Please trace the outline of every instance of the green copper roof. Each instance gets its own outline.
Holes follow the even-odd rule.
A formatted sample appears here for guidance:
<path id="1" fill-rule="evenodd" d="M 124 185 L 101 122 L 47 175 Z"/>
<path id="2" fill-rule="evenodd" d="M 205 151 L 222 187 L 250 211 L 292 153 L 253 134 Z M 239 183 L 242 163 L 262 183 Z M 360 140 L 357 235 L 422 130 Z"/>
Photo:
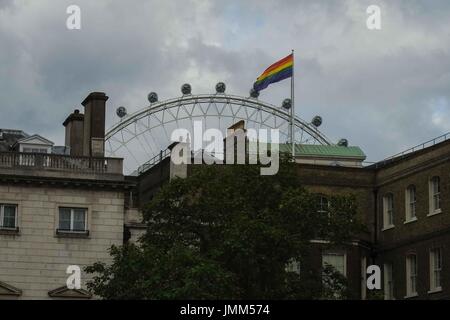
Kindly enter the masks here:
<path id="1" fill-rule="evenodd" d="M 295 144 L 295 156 L 312 157 L 337 158 L 350 158 L 363 160 L 367 157 L 362 150 L 357 146 L 352 146 L 326 145 L 299 144 L 298 144 Z M 279 149 L 281 153 L 292 153 L 291 144 L 279 144 Z"/>
<path id="2" fill-rule="evenodd" d="M 324 145 L 295 144 L 295 155 L 298 156 L 328 157 L 338 157 L 349 158 L 366 159 L 366 156 L 362 150 L 357 146 L 350 146 Z M 292 149 L 290 144 L 280 144 L 279 147 L 280 152 L 290 153 Z"/>

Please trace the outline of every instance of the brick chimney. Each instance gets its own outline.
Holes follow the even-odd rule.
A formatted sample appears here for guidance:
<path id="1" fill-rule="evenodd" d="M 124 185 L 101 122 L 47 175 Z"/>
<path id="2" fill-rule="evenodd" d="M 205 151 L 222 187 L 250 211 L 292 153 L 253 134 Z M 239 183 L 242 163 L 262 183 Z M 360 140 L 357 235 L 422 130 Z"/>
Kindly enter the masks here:
<path id="1" fill-rule="evenodd" d="M 73 113 L 69 115 L 63 124 L 65 128 L 65 146 L 69 148 L 71 156 L 83 156 L 83 146 L 84 124 L 84 115 L 80 113 L 79 109 L 75 109 Z"/>
<path id="2" fill-rule="evenodd" d="M 104 157 L 104 148 L 105 126 L 105 120 L 106 102 L 108 98 L 104 92 L 91 92 L 84 100 L 81 104 L 85 107 L 84 120 L 83 149 L 83 156 Z"/>
<path id="3" fill-rule="evenodd" d="M 224 159 L 225 163 L 233 163 L 244 164 L 247 156 L 248 151 L 248 146 L 247 131 L 245 128 L 245 120 L 241 120 L 236 123 L 230 126 L 227 130 L 227 136 L 224 140 Z"/>

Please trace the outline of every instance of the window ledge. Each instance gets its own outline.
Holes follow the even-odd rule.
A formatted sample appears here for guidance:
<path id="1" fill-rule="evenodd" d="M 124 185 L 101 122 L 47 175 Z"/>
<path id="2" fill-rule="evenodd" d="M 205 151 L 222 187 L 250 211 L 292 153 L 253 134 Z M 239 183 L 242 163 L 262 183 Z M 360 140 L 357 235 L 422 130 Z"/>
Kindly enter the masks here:
<path id="1" fill-rule="evenodd" d="M 437 287 L 439 288 L 435 288 L 428 291 L 427 293 L 430 294 L 442 292 L 442 287 Z"/>
<path id="2" fill-rule="evenodd" d="M 418 297 L 418 293 L 413 293 L 415 294 L 406 295 L 404 298 L 406 299 L 411 298 Z"/>
<path id="3" fill-rule="evenodd" d="M 383 227 L 381 231 L 385 231 L 391 229 L 395 227 L 394 225 L 388 225 L 390 226 Z"/>
<path id="4" fill-rule="evenodd" d="M 427 217 L 436 215 L 442 213 L 442 211 L 443 210 L 439 209 L 433 212 L 431 212 L 427 214 Z"/>
<path id="5" fill-rule="evenodd" d="M 0 235 L 18 235 L 19 233 L 19 229 L 18 227 L 14 228 L 10 228 L 0 227 Z"/>
<path id="6" fill-rule="evenodd" d="M 56 235 L 57 237 L 66 238 L 88 238 L 89 236 L 89 232 L 88 230 L 84 231 L 74 231 L 66 230 L 56 229 Z"/>
<path id="7" fill-rule="evenodd" d="M 404 224 L 412 223 L 413 222 L 418 221 L 417 217 L 413 217 L 415 218 L 412 218 L 408 220 L 404 221 Z"/>

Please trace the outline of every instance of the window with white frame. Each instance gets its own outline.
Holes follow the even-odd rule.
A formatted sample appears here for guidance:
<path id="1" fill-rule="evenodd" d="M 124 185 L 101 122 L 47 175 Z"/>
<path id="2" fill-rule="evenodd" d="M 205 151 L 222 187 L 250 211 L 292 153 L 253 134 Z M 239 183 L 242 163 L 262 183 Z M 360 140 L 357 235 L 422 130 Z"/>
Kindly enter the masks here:
<path id="1" fill-rule="evenodd" d="M 385 263 L 383 267 L 384 283 L 384 299 L 387 300 L 393 300 L 394 298 L 393 276 L 393 269 L 392 264 L 388 263 Z"/>
<path id="2" fill-rule="evenodd" d="M 0 204 L 0 228 L 3 229 L 16 229 L 17 227 L 17 205 L 11 204 Z"/>
<path id="3" fill-rule="evenodd" d="M 75 232 L 83 232 L 87 231 L 87 209 L 83 208 L 79 208 L 59 207 L 59 222 L 58 231 Z"/>
<path id="4" fill-rule="evenodd" d="M 327 253 L 322 255 L 322 264 L 324 267 L 328 265 L 331 265 L 335 270 L 339 272 L 343 275 L 346 276 L 346 255 L 343 253 Z"/>
<path id="5" fill-rule="evenodd" d="M 414 185 L 410 185 L 406 190 L 405 199 L 405 205 L 406 213 L 405 222 L 417 220 L 416 219 L 416 189 Z"/>
<path id="6" fill-rule="evenodd" d="M 429 214 L 432 214 L 441 212 L 440 193 L 440 178 L 437 176 L 430 178 L 429 187 L 429 195 L 430 197 L 429 202 L 430 210 Z"/>
<path id="7" fill-rule="evenodd" d="M 387 228 L 394 227 L 394 213 L 393 196 L 392 194 L 388 194 L 383 197 L 383 225 L 385 229 Z"/>
<path id="8" fill-rule="evenodd" d="M 417 258 L 416 254 L 409 254 L 406 258 L 406 289 L 407 297 L 413 296 L 417 295 Z"/>
<path id="9" fill-rule="evenodd" d="M 431 250 L 430 251 L 430 291 L 439 291 L 442 289 L 441 284 L 442 262 L 442 249 L 440 248 L 435 248 Z"/>

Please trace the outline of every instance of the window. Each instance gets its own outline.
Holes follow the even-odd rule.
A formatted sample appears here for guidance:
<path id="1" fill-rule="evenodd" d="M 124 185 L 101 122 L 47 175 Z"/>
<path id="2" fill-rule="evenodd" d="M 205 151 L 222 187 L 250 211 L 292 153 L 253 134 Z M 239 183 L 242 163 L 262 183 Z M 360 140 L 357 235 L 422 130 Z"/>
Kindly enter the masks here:
<path id="1" fill-rule="evenodd" d="M 17 207 L 16 205 L 6 204 L 0 204 L 0 229 L 16 229 L 17 227 Z"/>
<path id="2" fill-rule="evenodd" d="M 407 297 L 416 296 L 417 294 L 417 257 L 415 254 L 411 254 L 407 256 L 406 261 L 406 295 Z"/>
<path id="3" fill-rule="evenodd" d="M 326 271 L 331 271 L 329 268 L 330 266 L 345 277 L 346 275 L 346 255 L 343 253 L 323 253 L 322 256 L 322 285 L 326 292 L 331 293 L 331 299 L 341 299 L 344 292 L 344 287 L 334 280 L 336 279 L 328 276 L 332 275 Z"/>
<path id="4" fill-rule="evenodd" d="M 317 208 L 317 212 L 320 213 L 327 213 L 329 210 L 329 200 L 324 196 L 320 196 L 322 195 L 318 196 Z"/>
<path id="5" fill-rule="evenodd" d="M 49 149 L 43 148 L 30 148 L 24 147 L 23 150 L 24 153 L 49 153 L 48 150 Z"/>
<path id="6" fill-rule="evenodd" d="M 394 227 L 394 222 L 393 201 L 393 195 L 391 194 L 387 194 L 387 195 L 383 197 L 383 221 L 384 229 Z"/>
<path id="7" fill-rule="evenodd" d="M 417 220 L 416 215 L 416 190 L 415 186 L 411 185 L 406 190 L 405 201 L 405 205 L 406 213 L 405 222 L 413 221 Z"/>
<path id="8" fill-rule="evenodd" d="M 326 253 L 328 254 L 323 254 L 322 259 L 322 263 L 325 268 L 326 265 L 330 265 L 332 266 L 343 275 L 346 276 L 346 256 L 345 254 L 333 253 Z"/>
<path id="9" fill-rule="evenodd" d="M 287 264 L 285 269 L 287 272 L 291 272 L 296 273 L 299 275 L 300 275 L 300 269 L 301 271 L 300 263 L 299 261 L 295 259 L 291 259 Z"/>
<path id="10" fill-rule="evenodd" d="M 83 232 L 87 231 L 87 209 L 81 208 L 75 208 L 59 207 L 59 226 L 58 231 L 69 232 Z"/>
<path id="11" fill-rule="evenodd" d="M 442 249 L 440 248 L 435 248 L 430 251 L 430 292 L 439 291 L 442 289 L 441 286 L 441 282 L 442 260 Z"/>
<path id="12" fill-rule="evenodd" d="M 394 298 L 393 277 L 393 269 L 392 264 L 386 263 L 388 264 L 384 264 L 384 269 L 383 267 L 384 273 L 384 299 L 387 300 L 393 300 Z"/>
<path id="13" fill-rule="evenodd" d="M 429 215 L 435 214 L 441 212 L 440 200 L 440 177 L 436 176 L 430 179 L 429 188 L 429 193 L 430 197 L 429 201 L 430 209 Z"/>

